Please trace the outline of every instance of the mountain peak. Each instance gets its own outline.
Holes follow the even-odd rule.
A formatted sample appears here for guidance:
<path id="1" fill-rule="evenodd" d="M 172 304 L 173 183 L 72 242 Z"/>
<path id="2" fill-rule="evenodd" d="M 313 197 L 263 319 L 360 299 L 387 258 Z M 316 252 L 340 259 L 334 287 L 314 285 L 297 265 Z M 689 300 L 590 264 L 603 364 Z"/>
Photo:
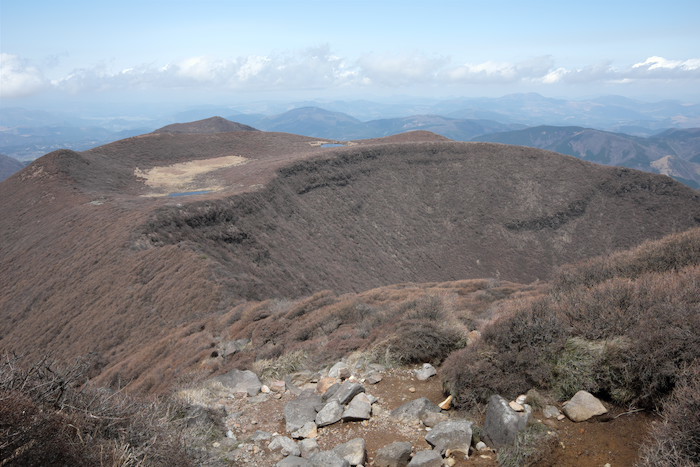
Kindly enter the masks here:
<path id="1" fill-rule="evenodd" d="M 228 120 L 219 116 L 215 116 L 205 119 L 191 122 L 171 124 L 154 131 L 153 133 L 188 133 L 201 134 L 218 133 L 242 131 L 259 131 L 253 127 Z"/>

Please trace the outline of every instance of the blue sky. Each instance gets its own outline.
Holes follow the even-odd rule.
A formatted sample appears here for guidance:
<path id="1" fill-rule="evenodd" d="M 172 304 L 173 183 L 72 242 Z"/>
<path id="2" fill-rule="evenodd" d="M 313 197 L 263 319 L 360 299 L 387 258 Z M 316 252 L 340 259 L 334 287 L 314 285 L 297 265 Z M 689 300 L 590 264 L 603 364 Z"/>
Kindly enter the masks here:
<path id="1" fill-rule="evenodd" d="M 154 100 L 211 103 L 227 100 L 325 98 L 375 98 L 402 95 L 421 97 L 498 96 L 514 92 L 536 92 L 555 97 L 584 97 L 617 94 L 649 100 L 669 98 L 700 102 L 700 1 L 598 1 L 576 2 L 550 1 L 313 1 L 133 0 L 109 1 L 0 0 L 0 97 L 5 105 L 63 101 Z"/>

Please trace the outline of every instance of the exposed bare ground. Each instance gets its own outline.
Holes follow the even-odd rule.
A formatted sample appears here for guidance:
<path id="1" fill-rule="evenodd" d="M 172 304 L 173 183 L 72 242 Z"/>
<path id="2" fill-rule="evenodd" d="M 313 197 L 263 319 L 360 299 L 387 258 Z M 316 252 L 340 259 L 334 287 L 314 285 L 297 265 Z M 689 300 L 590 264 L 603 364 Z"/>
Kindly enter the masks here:
<path id="1" fill-rule="evenodd" d="M 158 166 L 143 170 L 138 167 L 134 169 L 134 176 L 143 179 L 145 184 L 155 191 L 142 196 L 162 196 L 174 192 L 182 192 L 200 190 L 216 191 L 221 189 L 220 181 L 213 177 L 202 177 L 218 169 L 246 164 L 249 160 L 241 156 L 232 155 L 207 159 L 202 159 L 178 163 L 165 166 Z"/>

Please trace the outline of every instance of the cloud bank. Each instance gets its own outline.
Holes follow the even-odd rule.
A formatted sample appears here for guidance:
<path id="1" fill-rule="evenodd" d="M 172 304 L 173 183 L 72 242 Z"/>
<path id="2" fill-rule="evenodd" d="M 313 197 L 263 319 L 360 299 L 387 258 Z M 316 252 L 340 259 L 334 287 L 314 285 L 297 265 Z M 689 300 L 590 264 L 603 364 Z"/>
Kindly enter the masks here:
<path id="1" fill-rule="evenodd" d="M 609 62 L 572 67 L 559 66 L 552 56 L 537 57 L 521 62 L 486 61 L 478 63 L 458 62 L 450 57 L 425 55 L 420 53 L 389 55 L 368 54 L 354 59 L 335 55 L 327 45 L 298 51 L 265 55 L 253 55 L 225 59 L 203 56 L 195 56 L 171 63 L 135 65 L 124 69 L 113 70 L 103 65 L 76 69 L 63 75 L 50 77 L 36 65 L 19 56 L 5 53 L 0 54 L 0 98 L 19 98 L 51 90 L 73 94 L 121 90 L 209 90 L 250 92 L 265 91 L 332 90 L 399 90 L 403 87 L 424 86 L 459 89 L 473 85 L 521 84 L 543 86 L 593 84 L 626 84 L 644 82 L 692 82 L 695 87 L 700 81 L 700 58 L 677 60 L 654 56 L 626 66 L 616 66 Z"/>

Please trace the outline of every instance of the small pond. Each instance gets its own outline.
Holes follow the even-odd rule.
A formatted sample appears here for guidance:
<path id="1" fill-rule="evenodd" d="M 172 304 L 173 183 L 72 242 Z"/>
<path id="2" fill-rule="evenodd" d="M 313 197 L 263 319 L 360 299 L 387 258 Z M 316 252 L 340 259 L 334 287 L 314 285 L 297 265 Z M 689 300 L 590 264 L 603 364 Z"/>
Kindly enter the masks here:
<path id="1" fill-rule="evenodd" d="M 183 196 L 196 195 L 197 195 L 209 193 L 213 190 L 199 190 L 201 191 L 181 192 L 177 192 L 168 194 L 168 196 L 173 197 Z"/>

